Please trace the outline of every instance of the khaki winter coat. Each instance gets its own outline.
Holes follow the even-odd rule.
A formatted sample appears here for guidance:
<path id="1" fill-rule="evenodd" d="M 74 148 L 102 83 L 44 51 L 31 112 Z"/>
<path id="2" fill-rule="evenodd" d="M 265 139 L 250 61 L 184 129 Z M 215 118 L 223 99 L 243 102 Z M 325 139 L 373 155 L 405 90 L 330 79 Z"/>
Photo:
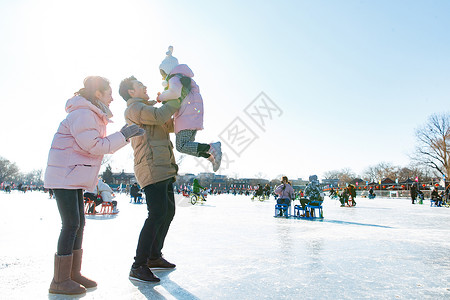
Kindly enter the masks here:
<path id="1" fill-rule="evenodd" d="M 173 150 L 173 146 L 170 140 L 169 133 L 174 131 L 172 115 L 179 109 L 180 105 L 179 100 L 172 100 L 158 108 L 152 106 L 157 102 L 155 101 L 148 101 L 138 98 L 130 98 L 127 102 L 127 108 L 124 113 L 127 124 L 136 124 L 145 130 L 145 135 L 132 138 L 131 143 L 134 150 L 134 167 L 135 175 L 140 186 L 143 187 L 168 179 L 173 178 L 177 175 L 178 167 L 175 161 Z"/>

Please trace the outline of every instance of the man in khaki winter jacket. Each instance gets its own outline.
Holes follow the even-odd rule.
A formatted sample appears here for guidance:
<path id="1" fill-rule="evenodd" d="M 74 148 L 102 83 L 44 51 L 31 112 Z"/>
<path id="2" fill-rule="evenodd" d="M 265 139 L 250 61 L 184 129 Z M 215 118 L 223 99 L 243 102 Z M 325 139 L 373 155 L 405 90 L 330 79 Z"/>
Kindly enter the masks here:
<path id="1" fill-rule="evenodd" d="M 144 224 L 140 234 L 133 265 L 132 264 L 129 279 L 145 282 L 159 282 L 160 280 L 151 272 L 150 268 L 159 269 L 172 269 L 176 266 L 162 258 L 162 250 L 167 232 L 175 213 L 175 206 L 173 188 L 173 183 L 178 170 L 173 153 L 173 147 L 168 133 L 173 132 L 173 122 L 172 115 L 180 108 L 181 104 L 179 100 L 170 100 L 158 108 L 154 107 L 155 101 L 149 101 L 146 87 L 133 76 L 123 80 L 120 85 L 119 93 L 127 103 L 127 108 L 124 113 L 127 124 L 136 124 L 145 130 L 145 135 L 132 139 L 132 146 L 134 150 L 134 165 L 135 175 L 140 186 L 144 188 L 148 212 L 148 216 Z"/>

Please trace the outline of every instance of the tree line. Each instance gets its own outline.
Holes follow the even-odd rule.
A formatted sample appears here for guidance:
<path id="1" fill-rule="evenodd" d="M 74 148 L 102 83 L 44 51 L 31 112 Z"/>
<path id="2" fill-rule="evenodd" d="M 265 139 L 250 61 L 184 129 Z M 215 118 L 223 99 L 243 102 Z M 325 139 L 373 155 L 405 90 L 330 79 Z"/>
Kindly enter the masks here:
<path id="1" fill-rule="evenodd" d="M 398 166 L 388 162 L 381 162 L 376 165 L 367 167 L 362 174 L 358 175 L 348 168 L 326 172 L 323 177 L 325 179 L 338 179 L 342 183 L 349 183 L 356 179 L 362 179 L 371 182 L 377 182 L 385 178 L 389 178 L 393 180 L 397 179 L 401 182 L 409 179 L 413 180 L 417 177 L 423 182 L 430 182 L 434 179 L 443 177 L 448 178 L 450 174 L 450 113 L 432 114 L 426 122 L 415 130 L 416 143 L 414 151 L 410 156 L 411 163 L 407 166 Z M 0 182 L 32 183 L 37 185 L 42 184 L 42 170 L 34 170 L 28 173 L 21 173 L 16 164 L 0 156 Z M 111 167 L 109 163 L 103 175 L 103 178 L 112 182 L 112 176 Z M 105 156 L 104 160 L 101 164 L 107 164 L 110 158 Z"/>
<path id="2" fill-rule="evenodd" d="M 12 162 L 5 158 L 0 157 L 0 183 L 3 182 L 24 183 L 38 185 L 43 185 L 42 175 L 42 170 L 34 170 L 30 172 L 26 173 L 22 173 L 17 166 L 16 163 Z"/>
<path id="3" fill-rule="evenodd" d="M 430 182 L 437 178 L 435 173 L 428 168 L 420 167 L 412 164 L 406 167 L 397 166 L 387 162 L 381 162 L 379 164 L 367 167 L 361 175 L 356 175 L 351 169 L 347 168 L 339 170 L 334 170 L 326 172 L 323 177 L 325 179 L 339 179 L 339 184 L 347 184 L 352 183 L 356 180 L 360 180 L 377 183 L 383 179 L 388 178 L 394 181 L 398 179 L 398 182 L 403 182 L 409 179 L 414 181 L 416 177 L 422 182 Z"/>
<path id="4" fill-rule="evenodd" d="M 410 163 L 408 166 L 400 166 L 387 162 L 382 162 L 372 166 L 367 167 L 360 175 L 355 174 L 351 169 L 347 168 L 329 171 L 324 174 L 324 179 L 338 179 L 341 184 L 349 183 L 357 179 L 362 179 L 366 181 L 378 183 L 381 180 L 388 178 L 401 182 L 409 179 L 414 181 L 417 177 L 421 182 L 431 182 L 435 179 L 448 178 L 450 174 L 450 113 L 432 114 L 428 119 L 425 124 L 419 127 L 415 131 L 416 143 L 414 151 L 409 155 Z"/>

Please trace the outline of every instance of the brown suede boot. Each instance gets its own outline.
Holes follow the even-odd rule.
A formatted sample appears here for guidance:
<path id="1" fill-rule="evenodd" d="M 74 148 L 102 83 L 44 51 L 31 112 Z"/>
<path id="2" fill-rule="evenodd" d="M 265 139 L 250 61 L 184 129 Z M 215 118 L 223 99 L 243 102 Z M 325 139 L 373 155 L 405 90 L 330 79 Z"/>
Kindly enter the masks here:
<path id="1" fill-rule="evenodd" d="M 55 294 L 64 294 L 69 295 L 82 294 L 86 292 L 86 289 L 78 283 L 71 280 L 70 276 L 72 268 L 72 263 L 73 255 L 69 255 L 59 256 L 55 254 L 54 269 L 54 277 L 49 288 L 49 292 Z"/>
<path id="2" fill-rule="evenodd" d="M 81 275 L 80 270 L 81 272 L 82 257 L 83 251 L 84 250 L 81 249 L 77 250 L 73 250 L 73 262 L 71 274 L 71 279 L 76 282 L 82 285 L 86 288 L 92 288 L 97 286 L 96 282 L 85 277 Z"/>

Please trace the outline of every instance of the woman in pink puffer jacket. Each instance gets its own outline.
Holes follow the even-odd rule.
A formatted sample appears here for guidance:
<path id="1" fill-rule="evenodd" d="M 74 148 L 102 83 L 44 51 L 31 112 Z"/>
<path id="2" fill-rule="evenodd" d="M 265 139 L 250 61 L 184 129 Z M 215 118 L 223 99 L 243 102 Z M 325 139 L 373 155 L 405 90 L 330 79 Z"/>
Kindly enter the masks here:
<path id="1" fill-rule="evenodd" d="M 108 79 L 97 76 L 89 76 L 84 81 L 84 88 L 80 89 L 66 104 L 67 118 L 61 122 L 52 142 L 45 174 L 44 186 L 53 190 L 62 222 L 62 228 L 59 237 L 54 267 L 54 277 L 50 286 L 49 292 L 59 294 L 80 294 L 86 292 L 86 288 L 91 288 L 97 286 L 96 282 L 85 277 L 80 274 L 82 255 L 82 243 L 85 220 L 84 212 L 83 189 L 93 190 L 97 183 L 97 178 L 104 153 L 113 153 L 127 144 L 127 139 L 145 133 L 136 125 L 126 126 L 120 131 L 108 136 L 106 134 L 106 127 L 112 114 L 108 107 L 112 100 L 111 89 Z"/>
<path id="2" fill-rule="evenodd" d="M 283 176 L 281 182 L 281 184 L 276 187 L 274 192 L 278 195 L 277 204 L 286 204 L 290 205 L 290 201 L 294 199 L 294 195 L 295 193 L 293 188 L 289 182 L 287 176 Z"/>

